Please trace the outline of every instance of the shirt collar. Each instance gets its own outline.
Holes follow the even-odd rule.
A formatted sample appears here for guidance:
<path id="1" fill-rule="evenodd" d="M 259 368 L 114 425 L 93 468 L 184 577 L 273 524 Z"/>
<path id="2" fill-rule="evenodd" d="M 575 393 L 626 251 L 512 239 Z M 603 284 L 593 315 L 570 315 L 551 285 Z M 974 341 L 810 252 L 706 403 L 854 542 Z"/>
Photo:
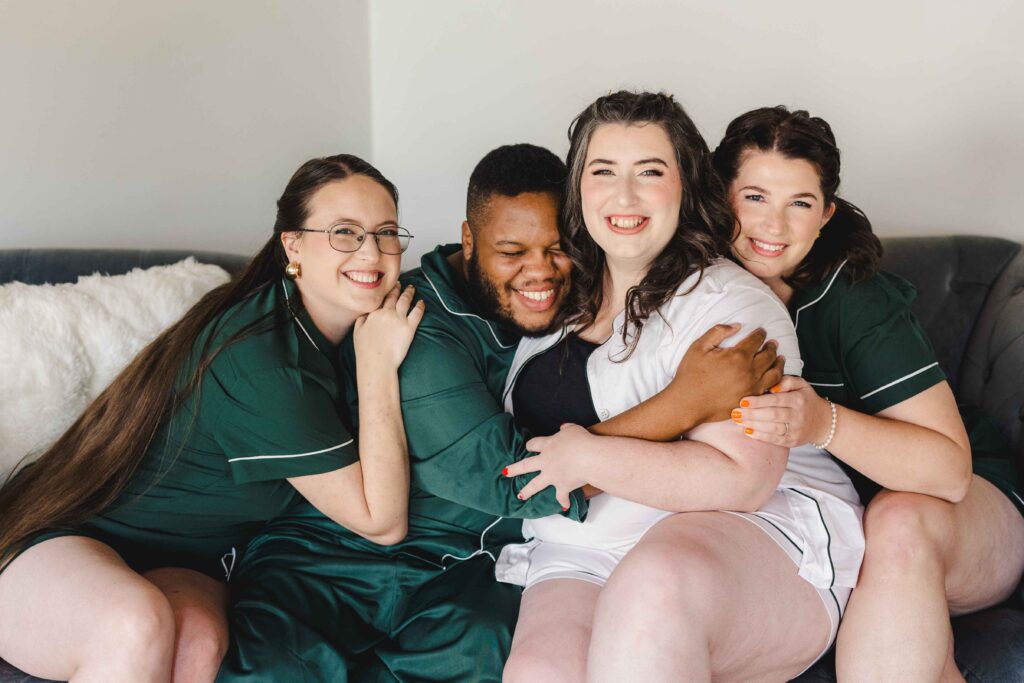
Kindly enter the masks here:
<path id="1" fill-rule="evenodd" d="M 477 320 L 489 329 L 489 335 L 501 348 L 512 348 L 519 342 L 520 335 L 493 320 L 484 317 L 474 304 L 464 275 L 456 271 L 447 258 L 462 248 L 459 243 L 439 245 L 434 251 L 423 256 L 421 260 L 421 270 L 433 292 L 444 308 L 453 315 Z"/>

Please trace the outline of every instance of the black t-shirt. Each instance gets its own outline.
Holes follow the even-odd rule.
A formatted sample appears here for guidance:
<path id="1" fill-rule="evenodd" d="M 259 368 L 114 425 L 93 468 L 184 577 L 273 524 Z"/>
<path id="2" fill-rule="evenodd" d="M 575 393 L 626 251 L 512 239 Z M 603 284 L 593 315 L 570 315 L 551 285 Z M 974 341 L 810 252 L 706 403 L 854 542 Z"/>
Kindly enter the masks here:
<path id="1" fill-rule="evenodd" d="M 516 382 L 512 396 L 514 412 L 517 422 L 533 436 L 547 436 L 558 432 L 562 423 L 572 423 L 587 427 L 599 422 L 591 396 L 587 373 L 587 363 L 590 356 L 600 345 L 584 340 L 572 332 L 560 342 L 528 361 Z"/>

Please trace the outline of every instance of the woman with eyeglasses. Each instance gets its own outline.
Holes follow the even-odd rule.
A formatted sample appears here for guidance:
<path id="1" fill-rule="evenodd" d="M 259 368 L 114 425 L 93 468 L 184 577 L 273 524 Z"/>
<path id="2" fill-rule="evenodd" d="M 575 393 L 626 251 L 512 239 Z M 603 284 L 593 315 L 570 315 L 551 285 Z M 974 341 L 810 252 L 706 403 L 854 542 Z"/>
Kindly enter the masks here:
<path id="1" fill-rule="evenodd" d="M 406 533 L 409 477 L 397 372 L 424 312 L 422 302 L 414 306 L 412 288 L 399 292 L 400 260 L 411 236 L 397 224 L 397 190 L 377 169 L 353 155 L 308 160 L 294 173 L 279 201 L 274 233 L 241 276 L 209 293 L 182 318 L 145 348 L 48 451 L 0 490 L 0 657 L 34 675 L 57 680 L 212 681 L 227 645 L 227 584 L 241 549 L 260 525 L 303 496 L 327 516 L 374 543 L 391 544 Z M 357 444 L 346 411 L 337 347 L 351 333 L 355 349 L 362 416 Z"/>

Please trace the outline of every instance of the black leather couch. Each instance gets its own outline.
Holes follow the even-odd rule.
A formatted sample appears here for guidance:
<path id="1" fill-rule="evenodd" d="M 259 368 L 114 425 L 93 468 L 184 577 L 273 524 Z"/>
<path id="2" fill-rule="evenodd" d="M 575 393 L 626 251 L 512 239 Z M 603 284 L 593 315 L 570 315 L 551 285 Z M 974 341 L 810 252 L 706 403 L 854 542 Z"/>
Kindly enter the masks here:
<path id="1" fill-rule="evenodd" d="M 885 239 L 884 267 L 914 282 L 920 292 L 914 308 L 937 350 L 938 357 L 959 400 L 980 406 L 994 416 L 1013 446 L 1019 467 L 1024 463 L 1024 255 L 1021 244 L 1004 239 L 966 236 Z M 957 662 L 970 683 L 1001 683 L 1024 682 L 1024 586 L 1020 586 L 1013 597 L 1002 605 L 954 620 Z M 176 251 L 48 250 L 0 250 L 0 283 L 16 280 L 30 283 L 74 281 L 78 275 L 98 271 L 117 274 L 134 267 L 173 262 L 189 253 Z M 835 682 L 831 654 L 798 679 L 802 683 Z M 236 255 L 196 252 L 198 260 L 219 264 L 231 271 L 238 271 L 247 259 Z M 25 683 L 37 681 L 0 661 L 0 683 Z"/>

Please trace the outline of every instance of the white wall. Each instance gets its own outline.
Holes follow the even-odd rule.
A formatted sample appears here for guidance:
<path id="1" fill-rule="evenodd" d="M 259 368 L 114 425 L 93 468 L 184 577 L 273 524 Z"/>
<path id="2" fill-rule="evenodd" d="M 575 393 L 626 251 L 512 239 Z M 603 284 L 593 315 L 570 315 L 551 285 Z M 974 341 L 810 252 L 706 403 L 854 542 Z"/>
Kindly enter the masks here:
<path id="1" fill-rule="evenodd" d="M 966 4 L 947 0 L 839 4 L 793 0 L 674 1 L 530 0 L 497 3 L 472 0 L 437 0 L 422 3 L 370 0 L 373 157 L 381 169 L 394 178 L 403 196 L 403 221 L 416 233 L 416 254 L 438 241 L 455 239 L 464 211 L 465 185 L 472 167 L 483 154 L 499 144 L 524 141 L 545 145 L 564 156 L 569 120 L 596 96 L 621 87 L 668 90 L 682 101 L 713 147 L 731 118 L 753 107 L 780 103 L 806 109 L 829 120 L 837 132 L 844 163 L 842 194 L 863 207 L 882 236 L 966 232 L 1024 239 L 1016 200 L 1024 185 L 1024 62 L 1017 38 L 1024 23 L 1024 5 L 1000 0 Z"/>
<path id="2" fill-rule="evenodd" d="M 497 145 L 524 140 L 544 144 L 564 155 L 567 123 L 594 97 L 616 87 L 663 89 L 676 93 L 714 145 L 729 119 L 750 107 L 779 103 L 803 107 L 832 121 L 844 153 L 844 194 L 864 207 L 882 235 L 969 232 L 1024 238 L 1014 201 L 1024 183 L 1024 53 L 1015 47 L 1024 7 L 1006 0 L 984 0 L 970 6 L 950 0 L 859 3 L 856 8 L 806 0 L 663 0 L 430 0 L 178 0 L 0 0 L 0 246 L 132 246 L 254 250 L 271 228 L 275 201 L 293 169 L 309 156 L 341 151 L 367 155 L 400 186 L 403 220 L 417 235 L 408 265 L 436 242 L 454 239 L 463 216 L 465 181 L 478 158 Z"/>
<path id="3" fill-rule="evenodd" d="M 367 0 L 173 0 L 0 0 L 0 247 L 82 246 L 87 247 L 176 247 L 251 252 L 269 236 L 274 218 L 274 203 L 294 169 L 309 157 L 341 151 L 370 154 Z"/>

